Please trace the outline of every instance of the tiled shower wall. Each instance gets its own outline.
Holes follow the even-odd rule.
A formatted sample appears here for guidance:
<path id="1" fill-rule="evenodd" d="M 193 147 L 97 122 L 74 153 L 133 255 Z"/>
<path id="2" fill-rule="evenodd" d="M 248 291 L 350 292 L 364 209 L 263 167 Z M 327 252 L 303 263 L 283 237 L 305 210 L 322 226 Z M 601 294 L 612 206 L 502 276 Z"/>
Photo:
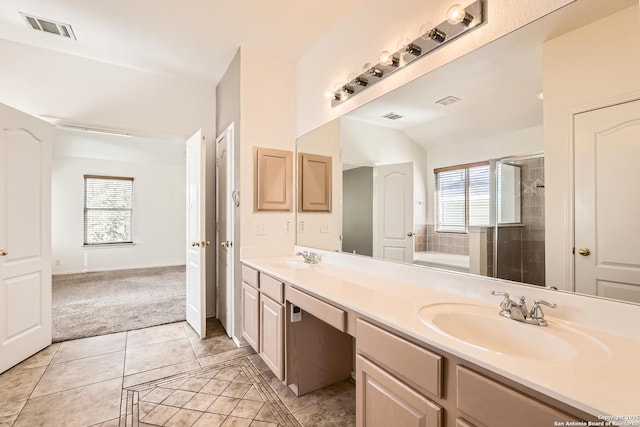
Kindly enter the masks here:
<path id="1" fill-rule="evenodd" d="M 469 238 L 468 234 L 454 233 L 436 233 L 433 224 L 425 224 L 416 226 L 415 251 L 428 251 L 464 255 L 469 255 Z"/>
<path id="2" fill-rule="evenodd" d="M 544 213 L 544 157 L 519 162 L 522 166 L 521 196 L 522 200 L 522 221 L 524 225 L 522 232 L 522 266 L 523 274 L 522 281 L 530 284 L 545 285 L 545 245 L 544 236 L 545 232 Z"/>

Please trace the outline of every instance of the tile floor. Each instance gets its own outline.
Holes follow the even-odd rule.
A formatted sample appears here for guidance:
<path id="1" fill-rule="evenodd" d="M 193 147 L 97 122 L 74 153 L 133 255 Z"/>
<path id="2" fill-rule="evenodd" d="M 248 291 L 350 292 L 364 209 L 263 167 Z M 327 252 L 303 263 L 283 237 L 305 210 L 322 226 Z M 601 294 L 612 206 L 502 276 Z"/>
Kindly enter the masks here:
<path id="1" fill-rule="evenodd" d="M 355 426 L 355 389 L 351 381 L 345 381 L 307 395 L 297 398 L 271 372 L 250 347 L 237 348 L 224 332 L 218 321 L 209 321 L 207 338 L 202 340 L 183 322 L 53 344 L 0 376 L 0 427 L 19 426 L 151 426 L 312 426 L 316 425 Z"/>

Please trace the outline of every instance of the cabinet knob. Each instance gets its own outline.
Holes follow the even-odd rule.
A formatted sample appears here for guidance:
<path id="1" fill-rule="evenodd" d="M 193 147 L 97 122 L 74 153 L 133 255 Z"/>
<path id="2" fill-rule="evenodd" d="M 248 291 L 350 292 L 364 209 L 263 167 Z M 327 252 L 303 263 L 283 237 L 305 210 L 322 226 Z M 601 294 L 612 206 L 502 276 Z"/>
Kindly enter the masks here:
<path id="1" fill-rule="evenodd" d="M 200 242 L 192 242 L 192 247 L 200 247 Z"/>
<path id="2" fill-rule="evenodd" d="M 0 249 L 0 256 L 6 256 L 8 255 L 8 251 L 4 249 Z"/>

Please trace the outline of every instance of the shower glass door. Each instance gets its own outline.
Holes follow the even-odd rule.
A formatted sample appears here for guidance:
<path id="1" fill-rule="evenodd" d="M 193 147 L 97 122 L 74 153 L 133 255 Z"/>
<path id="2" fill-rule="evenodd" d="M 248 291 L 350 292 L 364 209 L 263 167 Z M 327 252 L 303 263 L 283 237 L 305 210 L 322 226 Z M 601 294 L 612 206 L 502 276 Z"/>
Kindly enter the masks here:
<path id="1" fill-rule="evenodd" d="M 544 158 L 542 154 L 535 155 L 504 158 L 490 162 L 492 174 L 491 211 L 491 225 L 487 232 L 488 254 L 488 276 L 525 283 L 545 286 L 544 225 Z"/>

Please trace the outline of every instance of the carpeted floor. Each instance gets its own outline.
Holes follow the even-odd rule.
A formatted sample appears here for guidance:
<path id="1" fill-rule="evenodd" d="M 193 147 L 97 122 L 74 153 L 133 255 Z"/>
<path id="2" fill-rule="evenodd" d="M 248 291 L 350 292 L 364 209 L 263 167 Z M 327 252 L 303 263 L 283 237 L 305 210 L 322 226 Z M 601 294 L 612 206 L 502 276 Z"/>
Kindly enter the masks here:
<path id="1" fill-rule="evenodd" d="M 68 340 L 136 329 L 178 321 L 185 320 L 185 266 L 127 270 L 53 276 L 52 285 L 53 315 L 53 342 Z"/>

